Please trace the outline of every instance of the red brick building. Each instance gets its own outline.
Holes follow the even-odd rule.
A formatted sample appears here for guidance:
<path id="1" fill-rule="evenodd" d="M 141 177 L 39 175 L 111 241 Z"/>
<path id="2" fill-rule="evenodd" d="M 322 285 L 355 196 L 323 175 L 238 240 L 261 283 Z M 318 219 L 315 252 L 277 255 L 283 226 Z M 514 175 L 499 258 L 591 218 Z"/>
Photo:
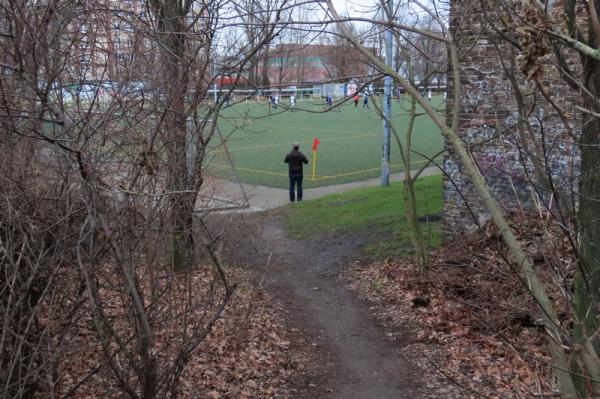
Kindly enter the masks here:
<path id="1" fill-rule="evenodd" d="M 336 80 L 345 81 L 352 77 L 368 76 L 372 73 L 372 69 L 365 57 L 350 45 L 314 45 L 292 44 L 282 44 L 277 46 L 270 52 L 267 63 L 269 83 L 273 86 L 282 86 L 328 82 Z M 370 50 L 377 55 L 376 49 Z"/>

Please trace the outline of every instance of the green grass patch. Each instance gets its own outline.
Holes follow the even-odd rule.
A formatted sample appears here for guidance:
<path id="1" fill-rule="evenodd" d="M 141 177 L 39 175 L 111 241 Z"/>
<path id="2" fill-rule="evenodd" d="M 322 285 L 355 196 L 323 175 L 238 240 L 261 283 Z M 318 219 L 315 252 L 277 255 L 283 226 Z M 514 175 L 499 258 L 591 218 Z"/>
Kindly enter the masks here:
<path id="1" fill-rule="evenodd" d="M 244 182 L 282 188 L 287 188 L 287 167 L 282 161 L 294 142 L 299 142 L 302 150 L 311 161 L 305 168 L 304 184 L 307 188 L 362 180 L 380 175 L 382 138 L 382 119 L 371 103 L 371 109 L 362 109 L 362 103 L 356 110 L 353 104 L 345 104 L 326 113 L 323 102 L 316 100 L 299 101 L 296 113 L 280 106 L 277 110 L 270 110 L 268 103 L 251 101 L 239 103 L 224 110 L 219 119 L 220 134 L 226 139 L 226 151 L 224 145 L 219 145 L 212 151 L 207 170 L 212 175 Z M 420 116 L 416 122 L 413 141 L 413 149 L 429 157 L 434 156 L 443 148 L 443 139 L 439 130 L 427 116 Z M 408 123 L 407 104 L 394 101 L 392 105 L 392 123 L 402 137 Z M 311 179 L 312 157 L 311 145 L 314 137 L 321 139 L 318 155 L 316 178 Z M 392 139 L 391 164 L 392 173 L 403 170 L 397 146 Z M 442 96 L 432 99 L 432 104 L 443 113 L 444 104 Z M 420 167 L 426 160 L 414 155 L 414 168 Z M 376 96 L 372 101 L 376 103 L 381 100 Z"/>
<path id="2" fill-rule="evenodd" d="M 363 248 L 368 255 L 378 258 L 405 256 L 412 253 L 411 237 L 402 200 L 402 183 L 398 182 L 386 187 L 374 187 L 358 189 L 317 199 L 305 201 L 288 206 L 287 218 L 289 231 L 300 238 L 313 237 L 326 234 L 360 232 L 373 235 L 373 242 Z M 442 208 L 442 176 L 429 176 L 418 180 L 415 185 L 418 205 L 417 214 L 423 219 L 428 215 L 440 215 Z M 441 244 L 439 222 L 429 222 L 423 221 L 421 225 L 429 248 L 436 248 Z"/>

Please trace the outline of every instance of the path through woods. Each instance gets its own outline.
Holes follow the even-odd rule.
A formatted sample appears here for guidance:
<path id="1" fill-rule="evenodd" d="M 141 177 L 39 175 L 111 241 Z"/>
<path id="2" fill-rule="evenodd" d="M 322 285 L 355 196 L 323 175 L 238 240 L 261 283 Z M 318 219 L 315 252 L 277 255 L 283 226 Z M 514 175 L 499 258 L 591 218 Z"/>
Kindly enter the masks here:
<path id="1" fill-rule="evenodd" d="M 284 303 L 290 327 L 299 329 L 306 340 L 304 344 L 316 347 L 322 360 L 315 369 L 308 381 L 301 381 L 297 398 L 347 398 L 358 399 L 409 398 L 413 399 L 435 397 L 432 392 L 426 392 L 420 379 L 432 377 L 420 375 L 419 368 L 404 357 L 402 351 L 407 342 L 401 330 L 395 340 L 390 339 L 374 317 L 368 303 L 362 301 L 344 287 L 344 283 L 336 278 L 339 268 L 351 260 L 359 251 L 359 247 L 373 239 L 372 233 L 339 235 L 302 240 L 289 237 L 283 225 L 282 210 L 278 212 L 222 215 L 218 224 L 224 237 L 228 237 L 227 248 L 229 259 L 236 264 L 259 272 L 259 280 L 264 276 L 263 286 L 275 299 Z"/>

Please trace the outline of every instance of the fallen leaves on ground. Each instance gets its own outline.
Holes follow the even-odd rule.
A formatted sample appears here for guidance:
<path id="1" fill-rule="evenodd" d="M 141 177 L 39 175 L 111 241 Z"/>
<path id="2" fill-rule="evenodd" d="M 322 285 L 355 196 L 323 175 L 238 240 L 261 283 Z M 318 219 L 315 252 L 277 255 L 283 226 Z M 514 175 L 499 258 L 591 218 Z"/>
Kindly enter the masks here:
<path id="1" fill-rule="evenodd" d="M 239 399 L 250 398 L 286 398 L 291 396 L 287 383 L 291 375 L 303 370 L 305 361 L 301 352 L 289 351 L 290 341 L 282 316 L 283 312 L 267 294 L 245 282 L 250 280 L 250 276 L 240 270 L 229 269 L 230 280 L 238 282 L 238 288 L 221 317 L 198 348 L 192 352 L 189 363 L 183 372 L 179 386 L 179 398 Z M 154 314 L 166 319 L 152 320 L 155 330 L 156 349 L 161 367 L 172 361 L 184 327 L 201 326 L 222 292 L 214 288 L 213 275 L 209 268 L 200 268 L 191 274 L 190 279 L 172 279 L 169 284 L 160 287 L 165 298 L 172 298 L 160 303 L 166 308 Z M 65 339 L 65 355 L 60 367 L 60 392 L 64 394 L 73 389 L 73 398 L 121 398 L 126 396 L 119 387 L 105 357 L 92 320 L 89 315 L 89 303 L 82 308 L 77 325 Z M 105 287 L 102 294 L 107 303 L 107 310 L 115 328 L 132 342 L 131 323 L 126 322 L 128 316 L 127 300 Z M 190 301 L 184 294 L 191 291 L 186 284 L 193 284 L 194 303 L 199 305 L 197 309 L 184 316 L 195 320 L 183 320 L 184 315 L 178 313 L 178 300 Z M 125 360 L 115 355 L 115 361 L 125 365 Z M 133 372 L 130 378 L 136 378 Z"/>
<path id="2" fill-rule="evenodd" d="M 415 340 L 407 349 L 414 361 L 428 373 L 443 374 L 463 389 L 459 395 L 446 397 L 471 397 L 514 398 L 554 396 L 556 391 L 546 345 L 548 337 L 543 328 L 540 311 L 522 283 L 496 228 L 491 223 L 485 225 L 482 230 L 432 253 L 428 270 L 420 274 L 409 259 L 382 262 L 359 267 L 343 274 L 352 289 L 377 304 L 377 315 L 392 334 L 410 334 Z M 564 324 L 568 323 L 566 303 L 561 291 L 568 287 L 573 275 L 573 253 L 558 229 L 532 216 L 528 218 L 512 218 L 512 227 L 543 280 Z"/>

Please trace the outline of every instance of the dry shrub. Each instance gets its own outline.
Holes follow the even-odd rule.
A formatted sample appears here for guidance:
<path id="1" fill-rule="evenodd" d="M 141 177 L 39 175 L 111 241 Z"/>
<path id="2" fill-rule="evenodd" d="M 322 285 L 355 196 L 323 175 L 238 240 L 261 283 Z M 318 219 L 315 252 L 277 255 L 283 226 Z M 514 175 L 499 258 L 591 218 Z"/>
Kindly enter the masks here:
<path id="1" fill-rule="evenodd" d="M 436 373 L 440 371 L 427 366 L 437 361 L 442 372 L 464 386 L 492 397 L 531 397 L 554 392 L 555 388 L 550 358 L 547 352 L 547 335 L 543 329 L 539 309 L 510 264 L 511 256 L 494 225 L 488 222 L 481 230 L 431 254 L 431 267 L 423 274 L 417 273 L 413 264 L 407 259 L 367 265 L 347 276 L 351 281 L 351 287 L 380 305 L 378 313 L 384 324 L 390 327 L 413 326 L 416 331 L 412 350 L 408 349 L 429 372 Z M 570 245 L 558 227 L 534 215 L 525 217 L 512 216 L 511 226 L 545 283 L 557 308 L 563 309 L 561 316 L 565 328 L 569 327 L 568 311 L 565 298 L 574 272 L 574 258 Z M 470 396 L 465 390 L 461 395 Z"/>
<path id="2" fill-rule="evenodd" d="M 1 142 L 2 161 L 0 169 L 0 261 L 2 268 L 0 275 L 0 312 L 2 316 L 0 347 L 0 397 L 29 397 L 41 392 L 48 394 L 54 392 L 59 366 L 64 356 L 64 336 L 73 330 L 83 293 L 83 285 L 75 264 L 79 233 L 78 229 L 85 215 L 84 208 L 75 189 L 65 190 L 65 180 L 49 165 L 40 163 L 27 165 L 22 148 L 7 142 Z M 64 285 L 63 281 L 70 281 L 69 285 Z"/>
<path id="3" fill-rule="evenodd" d="M 272 306 L 269 297 L 243 283 L 230 301 L 222 316 L 214 325 L 209 335 L 191 355 L 178 387 L 178 394 L 183 398 L 203 397 L 246 398 L 287 397 L 285 381 L 298 365 L 287 352 L 290 343 L 278 314 L 280 310 Z M 166 370 L 176 362 L 175 356 L 186 343 L 189 335 L 196 329 L 202 328 L 224 294 L 223 288 L 214 287 L 214 279 L 210 268 L 199 268 L 189 272 L 156 276 L 163 282 L 159 288 L 158 300 L 147 307 L 153 309 L 151 320 L 156 342 L 155 349 L 161 370 Z M 106 362 L 97 330 L 107 326 L 98 326 L 90 316 L 87 302 L 83 308 L 76 329 L 66 337 L 69 351 L 60 371 L 59 391 L 63 394 L 72 391 L 75 398 L 97 397 L 102 398 L 126 397 L 116 382 Z M 135 344 L 129 316 L 130 307 L 125 299 L 107 285 L 100 292 L 107 305 L 107 314 L 113 328 L 117 328 L 128 345 Z M 240 281 L 248 279 L 239 271 L 232 270 L 230 278 Z M 144 289 L 150 298 L 150 285 L 147 278 L 142 278 Z M 112 274 L 110 264 L 102 266 L 107 276 Z M 115 342 L 110 345 L 115 352 L 119 351 Z M 133 381 L 137 378 L 133 371 L 129 376 Z M 120 284 L 113 276 L 113 284 Z M 188 296 L 188 292 L 193 292 L 193 297 Z"/>

